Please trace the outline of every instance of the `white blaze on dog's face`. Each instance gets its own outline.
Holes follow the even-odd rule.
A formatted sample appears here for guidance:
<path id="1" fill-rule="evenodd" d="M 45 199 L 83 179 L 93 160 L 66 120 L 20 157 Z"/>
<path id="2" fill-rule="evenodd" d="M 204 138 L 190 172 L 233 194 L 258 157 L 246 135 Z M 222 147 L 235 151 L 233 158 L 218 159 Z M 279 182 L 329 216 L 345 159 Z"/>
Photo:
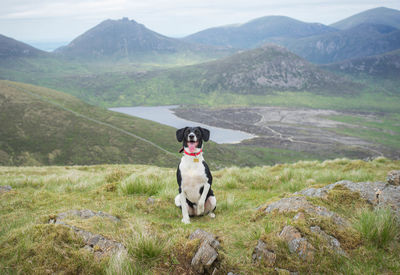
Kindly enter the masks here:
<path id="1" fill-rule="evenodd" d="M 183 140 L 183 146 L 185 150 L 191 153 L 195 153 L 199 151 L 202 147 L 203 145 L 203 141 L 205 142 L 209 140 L 209 137 L 210 133 L 207 129 L 199 127 L 184 127 L 186 128 L 179 129 L 176 134 L 178 141 L 182 142 Z"/>

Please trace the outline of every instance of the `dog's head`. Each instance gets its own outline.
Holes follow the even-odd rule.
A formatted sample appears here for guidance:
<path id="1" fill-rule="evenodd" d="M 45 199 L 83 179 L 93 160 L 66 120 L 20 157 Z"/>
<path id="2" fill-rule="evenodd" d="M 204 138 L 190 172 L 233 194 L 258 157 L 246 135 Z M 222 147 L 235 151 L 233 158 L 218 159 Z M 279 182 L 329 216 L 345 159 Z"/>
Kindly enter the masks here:
<path id="1" fill-rule="evenodd" d="M 203 144 L 203 140 L 205 142 L 209 140 L 210 135 L 210 131 L 207 129 L 200 127 L 186 127 L 176 131 L 176 137 L 179 142 L 183 142 L 183 147 L 189 151 L 190 153 L 194 153 L 202 148 Z"/>

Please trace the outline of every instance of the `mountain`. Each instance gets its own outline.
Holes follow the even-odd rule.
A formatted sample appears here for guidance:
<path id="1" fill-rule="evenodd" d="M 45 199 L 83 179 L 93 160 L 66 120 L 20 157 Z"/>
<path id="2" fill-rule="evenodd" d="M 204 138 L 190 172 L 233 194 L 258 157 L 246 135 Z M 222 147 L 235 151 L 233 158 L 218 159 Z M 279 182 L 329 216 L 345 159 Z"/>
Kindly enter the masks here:
<path id="1" fill-rule="evenodd" d="M 396 50 L 396 51 L 380 55 L 360 58 L 356 58 L 325 66 L 328 69 L 356 76 L 360 75 L 377 77 L 383 79 L 388 79 L 399 80 L 400 72 L 400 50 Z"/>
<path id="2" fill-rule="evenodd" d="M 361 24 L 374 24 L 391 26 L 395 28 L 400 29 L 400 11 L 395 9 L 391 9 L 383 7 L 379 7 L 381 8 L 376 8 L 365 11 L 352 16 L 337 22 L 329 26 L 336 28 L 344 30 L 349 29 Z"/>
<path id="3" fill-rule="evenodd" d="M 220 49 L 184 42 L 178 39 L 170 38 L 157 33 L 134 21 L 127 18 L 119 20 L 107 20 L 102 22 L 78 37 L 66 46 L 56 49 L 55 53 L 74 58 L 88 58 L 111 57 L 119 57 L 140 56 L 146 54 L 154 55 L 161 54 L 171 54 L 189 52 L 207 54 L 214 54 L 220 52 Z"/>
<path id="4" fill-rule="evenodd" d="M 362 24 L 349 29 L 301 39 L 284 43 L 287 48 L 297 54 L 311 62 L 323 64 L 337 62 L 348 59 L 375 55 L 395 50 L 400 48 L 400 30 L 385 25 Z"/>
<path id="5" fill-rule="evenodd" d="M 236 93 L 247 94 L 264 94 L 270 91 L 286 91 L 290 90 L 299 91 L 316 91 L 323 92 L 334 91 L 337 93 L 345 93 L 351 91 L 350 85 L 344 81 L 331 74 L 319 69 L 314 65 L 310 63 L 280 46 L 269 44 L 262 47 L 233 55 L 223 59 L 194 66 L 203 71 L 198 77 L 198 84 L 203 91 L 210 92 L 214 90 L 219 90 L 232 91 Z M 177 74 L 185 74 L 184 69 Z"/>
<path id="6" fill-rule="evenodd" d="M 234 48 L 254 48 L 268 42 L 273 42 L 277 43 L 282 40 L 284 40 L 305 37 L 327 33 L 335 31 L 335 29 L 318 23 L 307 23 L 283 16 L 266 16 L 241 24 L 211 28 L 210 28 L 188 36 L 183 39 L 185 41 L 218 46 L 226 46 Z"/>
<path id="7" fill-rule="evenodd" d="M 14 39 L 0 34 L 0 60 L 3 59 L 13 58 L 20 57 L 29 57 L 46 56 L 47 54 L 46 52 L 42 51 L 22 42 L 18 41 Z"/>

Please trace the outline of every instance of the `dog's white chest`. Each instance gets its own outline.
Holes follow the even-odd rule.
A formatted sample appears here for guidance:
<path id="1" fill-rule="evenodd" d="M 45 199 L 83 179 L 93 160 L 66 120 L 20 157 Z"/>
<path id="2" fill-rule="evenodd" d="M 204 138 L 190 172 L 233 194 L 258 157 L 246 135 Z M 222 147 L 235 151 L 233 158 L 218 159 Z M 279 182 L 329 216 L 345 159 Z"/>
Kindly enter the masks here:
<path id="1" fill-rule="evenodd" d="M 183 157 L 181 161 L 180 166 L 181 175 L 182 179 L 182 183 L 181 187 L 186 196 L 191 202 L 195 203 L 199 200 L 200 196 L 200 188 L 204 186 L 204 185 L 208 180 L 205 172 L 205 168 L 202 163 L 203 159 L 199 159 L 199 162 L 194 162 L 192 158 L 187 158 Z"/>

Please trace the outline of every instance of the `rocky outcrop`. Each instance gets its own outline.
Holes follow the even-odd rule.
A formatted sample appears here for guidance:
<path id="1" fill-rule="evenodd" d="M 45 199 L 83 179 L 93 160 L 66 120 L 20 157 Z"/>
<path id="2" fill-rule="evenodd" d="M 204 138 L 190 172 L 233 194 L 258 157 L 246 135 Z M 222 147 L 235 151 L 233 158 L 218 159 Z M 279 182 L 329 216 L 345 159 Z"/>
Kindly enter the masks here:
<path id="1" fill-rule="evenodd" d="M 207 232 L 200 229 L 199 228 L 189 236 L 190 241 L 196 239 L 200 240 L 200 244 L 198 249 L 191 261 L 191 265 L 194 271 L 198 274 L 202 274 L 207 273 L 212 274 L 216 271 L 215 267 L 216 261 L 218 257 L 218 249 L 220 248 L 220 244 L 213 234 Z"/>
<path id="2" fill-rule="evenodd" d="M 71 229 L 82 238 L 85 244 L 85 248 L 94 253 L 96 257 L 102 257 L 110 254 L 111 253 L 121 252 L 126 250 L 123 244 L 107 238 L 101 235 L 90 232 L 69 224 L 62 220 L 68 217 L 73 216 L 83 219 L 88 219 L 96 216 L 109 219 L 114 222 L 119 222 L 120 220 L 116 217 L 106 213 L 100 211 L 96 212 L 90 210 L 84 209 L 86 210 L 72 210 L 65 212 L 61 213 L 54 217 L 51 217 L 49 221 L 50 224 L 56 224 L 67 227 Z"/>
<path id="3" fill-rule="evenodd" d="M 302 195 L 310 197 L 314 197 L 327 198 L 328 192 L 338 185 L 345 187 L 351 191 L 359 193 L 361 197 L 368 201 L 370 203 L 374 205 L 382 205 L 391 207 L 399 216 L 400 214 L 400 186 L 396 186 L 381 182 L 357 182 L 357 183 L 345 180 L 344 180 L 326 186 L 322 188 L 309 188 L 296 193 L 294 193 L 298 195 Z"/>
<path id="4" fill-rule="evenodd" d="M 390 185 L 399 186 L 400 184 L 400 170 L 394 170 L 389 172 L 387 177 L 387 181 Z"/>
<path id="5" fill-rule="evenodd" d="M 291 253 L 296 253 L 302 260 L 307 261 L 313 261 L 314 257 L 315 249 L 307 240 L 307 239 L 302 237 L 301 234 L 295 227 L 288 225 L 289 226 L 285 226 L 279 235 L 281 238 L 287 242 L 289 249 Z"/>
<path id="6" fill-rule="evenodd" d="M 263 264 L 269 267 L 273 267 L 275 263 L 276 259 L 276 254 L 272 251 L 267 248 L 267 244 L 263 241 L 262 240 L 258 240 L 257 246 L 255 248 L 252 255 L 253 262 L 258 262 Z"/>
<path id="7" fill-rule="evenodd" d="M 348 222 L 344 219 L 335 213 L 321 206 L 316 206 L 311 203 L 303 196 L 299 197 L 294 197 L 284 198 L 276 202 L 269 204 L 264 211 L 267 213 L 270 213 L 274 211 L 278 211 L 279 213 L 292 212 L 304 211 L 306 213 L 311 215 L 315 215 L 330 218 L 336 224 L 340 226 L 348 226 Z"/>
<path id="8" fill-rule="evenodd" d="M 0 194 L 8 192 L 12 190 L 12 187 L 8 185 L 4 185 L 6 186 L 0 186 Z"/>

